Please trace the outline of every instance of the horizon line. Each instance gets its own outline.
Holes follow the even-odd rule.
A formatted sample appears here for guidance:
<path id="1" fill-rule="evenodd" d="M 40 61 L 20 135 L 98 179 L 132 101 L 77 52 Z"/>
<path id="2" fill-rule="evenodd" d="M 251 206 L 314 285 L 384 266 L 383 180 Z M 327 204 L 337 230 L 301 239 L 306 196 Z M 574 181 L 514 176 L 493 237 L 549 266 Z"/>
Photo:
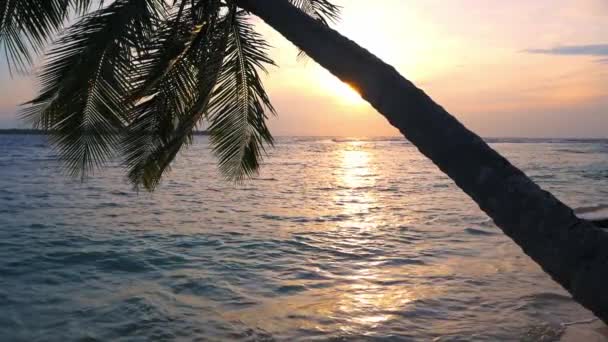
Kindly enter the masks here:
<path id="1" fill-rule="evenodd" d="M 492 139 L 502 139 L 507 140 L 511 139 L 546 140 L 588 140 L 592 141 L 603 140 L 608 140 L 608 135 L 601 137 L 600 136 L 594 137 L 586 137 L 568 136 L 564 137 L 548 136 L 539 136 L 535 137 L 527 136 L 481 136 L 483 140 Z M 319 135 L 311 134 L 307 135 L 297 134 L 278 134 L 273 136 L 278 138 L 282 137 L 299 138 L 309 138 L 313 137 L 318 138 L 341 138 L 350 139 L 373 138 L 402 138 L 408 140 L 402 135 Z M 9 135 L 13 133 L 16 135 L 47 135 L 49 132 L 43 129 L 25 128 L 0 128 L 0 135 Z M 204 136 L 209 134 L 207 130 L 196 130 L 193 135 L 200 135 Z"/>

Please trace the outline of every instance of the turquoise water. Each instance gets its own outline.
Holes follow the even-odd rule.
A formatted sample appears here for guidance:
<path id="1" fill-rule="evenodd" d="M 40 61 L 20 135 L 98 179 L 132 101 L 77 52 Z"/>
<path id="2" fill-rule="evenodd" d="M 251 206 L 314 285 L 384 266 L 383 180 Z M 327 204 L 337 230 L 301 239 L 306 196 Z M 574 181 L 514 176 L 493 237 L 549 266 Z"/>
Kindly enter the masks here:
<path id="1" fill-rule="evenodd" d="M 523 340 L 558 335 L 562 323 L 592 318 L 591 314 L 576 304 L 511 242 L 454 185 L 410 145 L 400 139 L 280 138 L 258 178 L 238 187 L 221 181 L 209 152 L 206 138 L 201 137 L 183 154 L 155 194 L 133 192 L 120 169 L 114 168 L 96 174 L 84 185 L 62 175 L 54 154 L 41 136 L 0 136 L 0 336 L 2 341 L 265 340 Z M 569 205 L 578 208 L 601 208 L 608 203 L 608 142 L 497 140 L 492 145 Z"/>

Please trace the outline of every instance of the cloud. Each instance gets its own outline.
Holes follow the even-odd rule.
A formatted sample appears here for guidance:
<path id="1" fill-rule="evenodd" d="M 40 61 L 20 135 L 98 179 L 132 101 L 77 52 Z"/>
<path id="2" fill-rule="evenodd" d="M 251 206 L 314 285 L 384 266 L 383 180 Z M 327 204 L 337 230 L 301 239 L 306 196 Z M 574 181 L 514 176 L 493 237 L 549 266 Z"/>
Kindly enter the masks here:
<path id="1" fill-rule="evenodd" d="M 567 45 L 557 46 L 552 48 L 546 49 L 528 49 L 523 52 L 535 54 L 542 54 L 564 56 L 578 56 L 601 57 L 596 62 L 600 64 L 608 64 L 608 44 L 593 44 L 589 45 Z"/>
<path id="2" fill-rule="evenodd" d="M 608 56 L 608 44 L 596 44 L 592 45 L 569 45 L 559 46 L 547 49 L 528 49 L 524 51 L 528 53 L 541 54 L 561 55 L 570 56 Z"/>

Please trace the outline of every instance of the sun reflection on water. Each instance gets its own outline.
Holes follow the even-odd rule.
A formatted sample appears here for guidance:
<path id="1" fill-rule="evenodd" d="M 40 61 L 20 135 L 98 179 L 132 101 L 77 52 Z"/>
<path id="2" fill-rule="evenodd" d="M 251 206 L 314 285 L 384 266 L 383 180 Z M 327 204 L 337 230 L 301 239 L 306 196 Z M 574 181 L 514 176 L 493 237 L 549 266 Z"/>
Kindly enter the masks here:
<path id="1" fill-rule="evenodd" d="M 394 317 L 397 312 L 414 299 L 414 295 L 409 291 L 407 287 L 401 286 L 388 287 L 377 284 L 381 279 L 381 274 L 374 267 L 370 267 L 359 270 L 357 278 L 354 283 L 345 288 L 342 292 L 337 303 L 337 308 L 340 312 L 349 314 L 351 323 L 357 327 L 363 326 L 373 328 Z"/>
<path id="2" fill-rule="evenodd" d="M 372 191 L 376 181 L 376 176 L 373 165 L 372 154 L 365 148 L 365 143 L 358 141 L 353 141 L 348 143 L 338 152 L 339 156 L 340 164 L 336 171 L 336 180 L 339 190 L 335 193 L 334 198 L 335 203 L 342 207 L 342 214 L 350 218 L 350 220 L 342 222 L 341 227 L 351 226 L 362 228 L 372 228 L 374 225 L 374 218 L 371 214 L 371 209 L 377 206 L 377 199 Z"/>
<path id="3" fill-rule="evenodd" d="M 374 330 L 382 330 L 392 322 L 400 320 L 408 312 L 415 309 L 416 302 L 436 295 L 443 290 L 436 284 L 419 284 L 417 279 L 444 271 L 417 263 L 408 258 L 386 253 L 392 247 L 386 237 L 387 222 L 392 219 L 383 207 L 381 170 L 372 143 L 355 140 L 337 143 L 331 160 L 332 189 L 333 195 L 325 199 L 324 205 L 336 220 L 327 222 L 320 231 L 316 231 L 307 241 L 309 247 L 317 249 L 319 254 L 307 270 L 320 278 L 283 280 L 282 284 L 294 288 L 306 288 L 303 292 L 290 295 L 288 300 L 278 298 L 266 301 L 265 305 L 242 311 L 233 317 L 242 320 L 244 316 L 249 324 L 271 330 L 293 327 L 318 331 L 340 331 L 344 334 L 366 334 Z M 290 316 L 289 326 L 280 326 L 287 323 L 280 320 L 268 320 L 267 317 L 277 317 Z M 348 264 L 348 269 L 335 272 L 334 264 Z M 395 230 L 390 234 L 398 238 L 405 233 Z M 412 250 L 418 249 L 419 245 L 411 245 Z"/>
<path id="4" fill-rule="evenodd" d="M 364 150 L 355 142 L 349 144 L 349 147 L 341 151 L 342 158 L 341 173 L 342 185 L 352 188 L 356 188 L 373 185 L 373 178 L 368 177 L 371 171 L 370 168 L 370 153 Z"/>
<path id="5" fill-rule="evenodd" d="M 379 154 L 373 142 L 350 140 L 332 144 L 331 156 L 328 171 L 330 186 L 324 189 L 332 195 L 318 198 L 320 213 L 312 213 L 313 217 L 323 215 L 326 219 L 319 222 L 319 229 L 303 234 L 298 234 L 302 248 L 315 250 L 315 255 L 298 266 L 296 274 L 291 268 L 282 275 L 281 288 L 294 292 L 264 300 L 262 305 L 238 310 L 233 315 L 227 314 L 226 318 L 244 320 L 248 325 L 262 327 L 270 331 L 279 330 L 298 329 L 321 332 L 338 331 L 345 336 L 352 335 L 373 335 L 375 331 L 383 331 L 413 312 L 420 301 L 436 297 L 444 291 L 442 284 L 433 282 L 421 283 L 420 279 L 431 277 L 442 277 L 452 272 L 449 268 L 432 266 L 420 261 L 418 251 L 430 250 L 429 242 L 408 239 L 420 234 L 389 224 L 395 220 L 394 213 L 387 209 L 387 196 L 394 196 L 383 177 L 386 160 Z M 398 200 L 399 205 L 416 204 L 416 199 L 410 192 L 407 197 Z M 399 217 L 399 221 L 406 225 L 408 217 Z M 404 250 L 394 250 L 401 245 Z M 339 270 L 335 265 L 344 265 Z M 290 317 L 287 322 L 281 317 Z"/>
<path id="6" fill-rule="evenodd" d="M 343 207 L 342 213 L 351 219 L 340 224 L 343 230 L 342 244 L 334 247 L 349 251 L 345 244 L 355 254 L 360 253 L 360 247 L 373 247 L 379 243 L 374 238 L 373 232 L 383 220 L 374 210 L 378 205 L 374 187 L 377 179 L 376 165 L 374 165 L 373 155 L 367 147 L 365 142 L 357 141 L 352 141 L 345 144 L 339 152 L 340 158 L 340 164 L 337 174 L 337 182 L 342 189 L 335 195 L 335 201 Z M 346 331 L 353 329 L 360 329 L 361 326 L 374 327 L 390 319 L 394 316 L 393 312 L 404 306 L 412 300 L 413 296 L 407 288 L 402 286 L 394 287 L 388 291 L 386 286 L 378 285 L 388 275 L 378 267 L 377 262 L 370 260 L 353 262 L 353 274 L 348 277 L 348 284 L 342 287 L 334 293 L 335 299 L 331 305 L 325 308 L 327 315 L 349 316 L 350 325 L 341 327 Z"/>

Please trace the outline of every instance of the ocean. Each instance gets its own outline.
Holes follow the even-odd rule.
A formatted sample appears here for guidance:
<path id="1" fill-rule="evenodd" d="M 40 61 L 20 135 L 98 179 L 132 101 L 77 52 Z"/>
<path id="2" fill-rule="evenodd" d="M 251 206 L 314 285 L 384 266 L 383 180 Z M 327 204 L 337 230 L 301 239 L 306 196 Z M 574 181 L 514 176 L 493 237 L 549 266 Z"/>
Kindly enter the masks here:
<path id="1" fill-rule="evenodd" d="M 126 180 L 124 171 L 115 165 L 94 174 L 85 184 L 65 176 L 44 136 L 0 135 L 0 341 L 310 341 L 362 341 L 557 340 L 566 323 L 592 319 L 593 315 L 577 304 L 511 241 L 456 186 L 410 144 L 399 138 L 358 139 L 303 137 L 279 137 L 257 178 L 236 186 L 221 179 L 205 137 L 200 137 L 182 154 L 155 193 L 135 192 Z M 587 213 L 608 212 L 608 140 L 493 139 L 490 144 L 568 205 Z"/>

